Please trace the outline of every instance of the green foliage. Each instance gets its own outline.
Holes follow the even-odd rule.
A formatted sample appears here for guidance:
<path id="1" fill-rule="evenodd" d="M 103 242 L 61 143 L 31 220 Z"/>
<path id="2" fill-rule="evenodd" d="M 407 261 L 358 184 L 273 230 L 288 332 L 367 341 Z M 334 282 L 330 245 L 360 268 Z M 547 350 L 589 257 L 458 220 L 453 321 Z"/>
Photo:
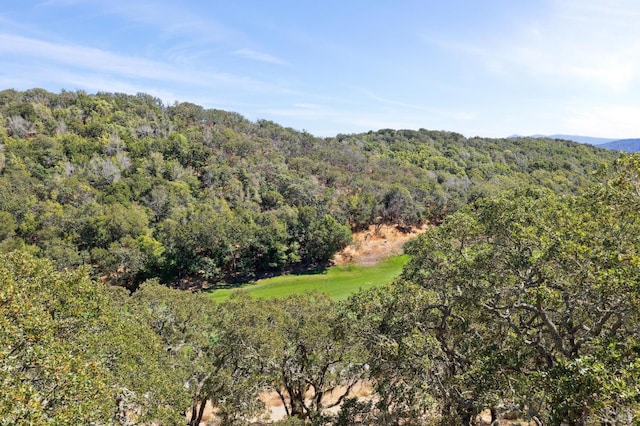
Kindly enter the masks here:
<path id="1" fill-rule="evenodd" d="M 257 395 L 268 389 L 279 395 L 288 416 L 287 424 L 351 424 L 359 420 L 372 424 L 471 424 L 482 409 L 489 408 L 498 421 L 502 410 L 518 411 L 523 418 L 550 425 L 637 424 L 640 408 L 640 313 L 638 295 L 640 271 L 640 216 L 640 157 L 623 157 L 600 176 L 602 182 L 578 196 L 560 195 L 539 187 L 523 187 L 492 198 L 479 198 L 406 246 L 411 258 L 395 283 L 362 291 L 339 303 L 318 292 L 271 299 L 253 298 L 243 291 L 216 305 L 206 295 L 171 289 L 153 280 L 144 282 L 131 296 L 124 288 L 104 286 L 90 280 L 87 269 L 58 272 L 52 263 L 22 251 L 0 255 L 0 424 L 71 424 L 184 423 L 199 424 L 206 401 L 212 401 L 223 424 L 244 424 L 259 418 L 264 408 Z M 146 211 L 139 205 L 87 203 L 97 219 L 106 207 L 133 213 L 133 218 L 119 218 L 121 235 L 91 249 L 118 273 L 144 269 L 147 261 L 165 268 L 181 254 L 175 248 L 195 238 L 214 268 L 216 256 L 222 256 L 225 268 L 251 261 L 246 252 L 276 262 L 288 256 L 289 232 L 336 230 L 336 223 L 311 208 L 285 206 L 255 214 L 244 202 L 232 209 L 227 201 L 218 199 L 169 211 L 162 228 L 164 243 L 150 232 L 151 221 L 134 217 Z M 54 241 L 63 248 L 68 226 L 64 204 L 46 199 L 5 230 L 3 245 L 27 235 L 35 242 Z M 347 391 L 363 381 L 371 385 L 375 394 L 367 401 L 350 398 Z M 275 223 L 273 240 L 253 229 Z M 282 245 L 280 254 L 265 254 L 274 241 Z M 210 248 L 211 237 L 223 243 Z M 342 405 L 335 416 L 327 409 Z M 198 257 L 199 250 L 184 255 Z"/>
<path id="2" fill-rule="evenodd" d="M 322 424 L 325 409 L 337 405 L 346 397 L 349 391 L 365 374 L 365 352 L 351 327 L 331 299 L 319 293 L 310 293 L 272 300 L 268 302 L 262 299 L 251 299 L 241 292 L 222 305 L 223 311 L 232 312 L 232 323 L 226 323 L 222 330 L 234 333 L 234 338 L 228 340 L 237 342 L 233 347 L 245 352 L 251 361 L 248 367 L 253 371 L 260 371 L 260 378 L 263 389 L 270 389 L 277 393 L 283 402 L 288 417 L 295 417 L 311 420 L 313 424 Z M 327 402 L 325 395 L 332 395 L 337 401 Z"/>
<path id="3" fill-rule="evenodd" d="M 243 323 L 239 311 L 230 310 L 226 307 L 218 307 L 208 301 L 204 296 L 170 289 L 152 281 L 144 283 L 128 302 L 130 309 L 138 312 L 144 323 L 149 325 L 160 338 L 169 359 L 168 366 L 177 378 L 176 382 L 186 386 L 191 398 L 190 415 L 191 424 L 199 424 L 205 402 L 210 399 L 215 403 L 226 424 L 245 419 L 255 414 L 260 405 L 257 396 L 259 389 L 259 370 L 252 363 L 255 348 L 243 346 L 243 342 L 250 341 L 255 334 L 265 336 L 261 329 L 253 328 L 255 324 Z"/>
<path id="4" fill-rule="evenodd" d="M 434 360 L 442 354 L 432 333 L 429 314 L 433 301 L 428 294 L 411 285 L 392 285 L 373 288 L 356 294 L 347 301 L 347 317 L 366 348 L 368 355 L 367 364 L 370 369 L 369 374 L 378 397 L 375 403 L 375 410 L 365 406 L 360 408 L 372 415 L 378 424 L 424 424 L 427 414 L 433 407 L 434 401 L 432 395 L 434 387 L 440 386 L 443 379 L 438 371 L 434 371 Z"/>
<path id="5" fill-rule="evenodd" d="M 348 423 L 360 418 L 383 424 L 424 424 L 437 409 L 442 424 L 468 423 L 481 408 L 509 404 L 550 424 L 625 423 L 637 422 L 640 363 L 638 316 L 640 160 L 588 146 L 553 140 L 468 138 L 449 132 L 380 129 L 363 134 L 319 138 L 263 120 L 251 122 L 236 113 L 206 109 L 186 102 L 167 106 L 153 96 L 62 91 L 59 95 L 36 89 L 0 93 L 0 424 L 181 423 L 186 409 L 192 424 L 199 422 L 206 399 L 215 403 L 225 424 L 244 424 L 261 410 L 256 395 L 266 388 L 279 392 L 289 413 L 317 424 L 332 421 Z M 250 280 L 257 276 L 325 266 L 335 252 L 350 242 L 350 231 L 384 223 L 410 227 L 427 221 L 443 224 L 407 246 L 412 258 L 397 283 L 357 294 L 342 304 L 320 295 L 292 296 L 268 301 L 242 294 L 216 306 L 205 296 L 172 290 L 148 281 L 133 294 L 92 282 L 90 278 L 135 290 L 150 277 L 177 286 Z M 282 276 L 279 283 L 301 282 L 305 289 L 342 272 L 335 297 L 344 298 L 356 288 L 391 280 L 400 265 L 362 270 L 352 266 L 329 270 L 323 276 Z M 329 420 L 322 395 L 363 378 L 370 379 L 377 396 L 371 403 L 346 399 L 340 416 Z M 268 287 L 264 296 L 281 295 L 281 288 Z"/>
<path id="6" fill-rule="evenodd" d="M 153 96 L 62 91 L 59 95 L 35 88 L 24 92 L 7 90 L 0 93 L 0 211 L 12 215 L 16 230 L 0 244 L 5 248 L 27 245 L 42 256 L 51 257 L 60 269 L 87 264 L 104 280 L 133 288 L 149 277 L 160 277 L 165 283 L 212 282 L 246 280 L 263 273 L 272 273 L 325 264 L 349 239 L 349 231 L 383 223 L 411 226 L 430 220 L 438 221 L 468 202 L 528 183 L 550 188 L 559 193 L 572 193 L 594 181 L 591 173 L 602 163 L 612 163 L 615 153 L 581 145 L 541 139 L 468 139 L 451 132 L 388 130 L 320 139 L 264 120 L 253 123 L 236 113 L 206 109 L 188 102 L 165 106 Z M 151 238 L 160 243 L 153 248 L 141 238 Z"/>
<path id="7" fill-rule="evenodd" d="M 141 420 L 152 418 L 176 421 L 179 412 L 172 412 L 167 407 L 179 407 L 184 402 L 179 381 L 172 381 L 163 364 L 163 354 L 152 332 L 115 303 L 116 299 L 105 289 L 90 281 L 83 270 L 72 272 L 56 272 L 50 262 L 33 258 L 25 253 L 0 254 L 0 384 L 3 390 L 0 394 L 0 424 L 70 424 L 109 423 L 126 414 L 123 410 L 133 410 L 129 415 Z"/>
<path id="8" fill-rule="evenodd" d="M 0 241 L 10 238 L 14 235 L 17 227 L 15 220 L 11 214 L 7 212 L 0 211 Z"/>
<path id="9" fill-rule="evenodd" d="M 0 360 L 0 380 L 3 391 L 0 397 L 0 415 L 3 424 L 33 423 L 46 424 L 72 424 L 78 421 L 86 422 L 109 417 L 109 405 L 113 403 L 108 385 L 100 379 L 106 374 L 105 369 L 93 359 L 84 356 L 84 352 L 80 346 L 92 324 L 98 321 L 99 314 L 96 304 L 96 289 L 79 272 L 65 276 L 53 273 L 49 263 L 16 253 L 11 255 L 3 255 L 0 264 L 0 283 L 1 287 L 0 314 L 1 345 Z"/>
<path id="10" fill-rule="evenodd" d="M 640 249 L 636 236 L 640 231 L 640 222 L 633 206 L 637 204 L 637 158 L 629 158 L 618 163 L 622 169 L 610 181 L 582 197 L 562 198 L 547 191 L 527 188 L 490 200 L 479 201 L 447 219 L 442 225 L 409 245 L 408 252 L 413 256 L 403 274 L 403 281 L 419 284 L 424 291 L 434 296 L 435 304 L 431 312 L 436 313 L 435 334 L 442 347 L 455 356 L 442 359 L 443 367 L 453 373 L 447 382 L 448 394 L 466 395 L 454 410 L 458 418 L 466 419 L 465 403 L 475 405 L 476 410 L 503 399 L 517 401 L 524 410 L 553 424 L 579 424 L 599 418 L 599 410 L 609 407 L 616 398 L 606 384 L 615 383 L 615 392 L 628 396 L 614 404 L 620 412 L 637 409 L 639 383 L 625 366 L 637 364 L 639 354 L 634 348 L 639 335 L 637 290 L 640 263 L 636 262 Z M 613 361 L 607 349 L 620 346 L 630 348 Z"/>

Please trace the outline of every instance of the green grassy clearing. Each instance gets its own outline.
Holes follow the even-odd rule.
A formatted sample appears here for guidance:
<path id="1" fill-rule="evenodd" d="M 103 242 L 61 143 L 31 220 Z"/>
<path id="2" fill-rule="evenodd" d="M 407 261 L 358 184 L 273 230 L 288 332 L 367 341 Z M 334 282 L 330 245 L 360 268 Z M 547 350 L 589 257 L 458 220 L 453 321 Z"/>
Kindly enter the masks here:
<path id="1" fill-rule="evenodd" d="M 298 294 L 313 290 L 325 293 L 336 300 L 345 299 L 351 294 L 361 289 L 366 289 L 378 285 L 391 283 L 401 272 L 402 268 L 409 259 L 408 255 L 389 257 L 376 265 L 368 266 L 344 265 L 332 267 L 318 274 L 296 274 L 286 275 L 260 280 L 254 283 L 249 283 L 230 289 L 219 289 L 211 291 L 208 295 L 214 300 L 219 302 L 228 298 L 234 290 L 240 288 L 247 291 L 252 297 L 269 298 L 282 297 L 293 294 Z"/>

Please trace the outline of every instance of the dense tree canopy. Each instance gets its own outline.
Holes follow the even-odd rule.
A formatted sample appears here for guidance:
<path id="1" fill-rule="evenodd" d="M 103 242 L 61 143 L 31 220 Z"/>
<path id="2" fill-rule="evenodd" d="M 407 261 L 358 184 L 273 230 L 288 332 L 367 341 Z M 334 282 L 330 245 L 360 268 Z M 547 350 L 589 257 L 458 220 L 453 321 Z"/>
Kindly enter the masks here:
<path id="1" fill-rule="evenodd" d="M 640 273 L 640 218 L 637 214 L 638 198 L 638 157 L 622 159 L 613 178 L 580 197 L 561 197 L 541 189 L 522 189 L 488 200 L 479 201 L 448 218 L 441 226 L 412 242 L 406 250 L 413 256 L 397 285 L 419 284 L 415 291 L 426 300 L 418 307 L 423 313 L 413 323 L 421 324 L 438 343 L 429 357 L 438 386 L 432 389 L 442 404 L 444 418 L 466 419 L 481 409 L 506 400 L 548 424 L 585 424 L 596 421 L 626 422 L 628 418 L 635 418 L 640 400 L 640 384 L 637 380 L 640 354 L 637 342 L 640 337 L 638 288 Z"/>
<path id="2" fill-rule="evenodd" d="M 168 367 L 160 341 L 148 326 L 118 302 L 125 296 L 92 282 L 83 269 L 73 272 L 57 272 L 49 261 L 36 259 L 24 251 L 0 255 L 0 388 L 0 424 L 42 424 L 69 425 L 97 423 L 114 423 L 125 417 L 138 421 L 161 419 L 168 422 L 177 422 L 187 400 L 181 383 Z"/>
<path id="3" fill-rule="evenodd" d="M 51 93 L 38 89 L 0 93 L 0 254 L 0 424 L 199 424 L 207 401 L 214 405 L 221 424 L 246 424 L 262 417 L 261 392 L 273 391 L 282 401 L 290 424 L 472 424 L 480 410 L 488 408 L 497 419 L 506 410 L 544 425 L 637 424 L 640 410 L 640 215 L 640 157 L 623 157 L 614 162 L 610 152 L 559 140 L 466 138 L 450 132 L 388 130 L 320 139 L 267 121 L 250 122 L 239 115 L 186 103 L 166 106 L 152 96 L 73 92 Z M 169 288 L 166 283 L 182 286 L 255 277 L 259 274 L 324 263 L 350 240 L 350 231 L 385 222 L 408 227 L 428 220 L 439 224 L 405 247 L 412 258 L 395 284 L 362 292 L 339 304 L 317 293 L 274 300 L 255 300 L 240 292 L 225 303 L 215 304 L 203 294 Z M 347 393 L 357 383 L 371 385 L 373 396 L 361 401 Z M 337 414 L 326 410 L 340 404 Z"/>
<path id="4" fill-rule="evenodd" d="M 324 263 L 349 241 L 349 232 L 384 222 L 408 227 L 429 220 L 438 221 L 471 200 L 498 193 L 502 189 L 531 184 L 547 187 L 559 193 L 571 193 L 593 182 L 592 171 L 615 158 L 615 153 L 564 141 L 536 139 L 496 139 L 466 138 L 452 132 L 388 130 L 322 139 L 263 120 L 252 122 L 235 113 L 206 109 L 186 102 L 167 106 L 153 96 L 62 91 L 59 95 L 35 89 L 22 92 L 7 90 L 0 92 L 0 241 L 0 250 L 24 249 L 51 259 L 61 269 L 90 264 L 94 278 L 132 287 L 152 276 L 180 286 L 195 281 L 216 282 L 250 278 L 259 274 Z"/>
<path id="5" fill-rule="evenodd" d="M 353 424 L 357 418 L 368 424 L 470 423 L 481 409 L 490 408 L 497 418 L 506 409 L 545 424 L 633 423 L 640 407 L 640 345 L 638 282 L 640 275 L 640 220 L 636 212 L 640 204 L 640 158 L 630 157 L 620 159 L 602 182 L 579 196 L 562 196 L 541 188 L 521 188 L 497 197 L 478 199 L 408 245 L 412 259 L 395 284 L 362 292 L 340 305 L 319 294 L 264 301 L 241 294 L 217 306 L 204 297 L 146 281 L 134 294 L 90 281 L 86 271 L 56 272 L 52 263 L 22 251 L 1 255 L 0 262 L 0 378 L 3 387 L 0 416 L 6 424 L 24 423 L 61 424 L 159 421 L 198 424 L 206 400 L 213 401 L 224 424 L 245 424 L 261 412 L 259 393 L 270 389 L 280 395 L 288 415 L 318 423 Z M 367 402 L 348 398 L 346 390 L 359 380 L 371 384 L 375 393 Z M 344 403 L 335 416 L 325 410 L 336 402 Z M 323 399 L 330 392 L 338 399 Z"/>

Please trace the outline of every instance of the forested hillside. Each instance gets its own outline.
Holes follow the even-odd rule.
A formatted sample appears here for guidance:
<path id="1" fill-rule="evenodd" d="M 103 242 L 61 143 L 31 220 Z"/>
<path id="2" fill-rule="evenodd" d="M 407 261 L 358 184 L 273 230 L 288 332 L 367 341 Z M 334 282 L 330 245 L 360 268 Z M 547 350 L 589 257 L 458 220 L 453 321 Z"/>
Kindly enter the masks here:
<path id="1" fill-rule="evenodd" d="M 286 418 L 280 425 L 479 425 L 477 414 L 484 410 L 491 413 L 491 422 L 516 418 L 537 425 L 636 425 L 640 417 L 640 242 L 640 157 L 624 157 L 598 183 L 578 196 L 561 196 L 541 187 L 519 188 L 466 205 L 408 245 L 411 260 L 396 283 L 356 293 L 344 303 L 316 293 L 264 300 L 240 292 L 219 305 L 199 293 L 171 289 L 150 280 L 133 292 L 91 281 L 87 270 L 57 271 L 51 262 L 22 251 L 0 254 L 0 425 L 154 424 L 199 426 L 207 400 L 215 407 L 214 425 L 265 424 L 264 393 L 281 402 Z M 366 384 L 371 392 L 359 399 L 347 394 L 355 384 Z"/>
<path id="2" fill-rule="evenodd" d="M 215 408 L 215 424 L 242 425 L 259 422 L 266 413 L 260 395 L 268 394 L 280 401 L 289 425 L 477 424 L 477 414 L 488 409 L 493 421 L 509 415 L 548 425 L 628 424 L 637 422 L 640 405 L 640 315 L 638 293 L 640 270 L 640 159 L 560 140 L 467 138 L 451 132 L 392 130 L 319 138 L 265 121 L 251 122 L 236 114 L 184 103 L 167 106 L 147 95 L 49 93 L 37 89 L 25 92 L 3 91 L 0 97 L 0 255 L 0 424 L 199 424 L 208 400 Z M 395 283 L 356 293 L 341 303 L 317 293 L 262 300 L 237 291 L 229 300 L 216 304 L 201 293 L 167 288 L 235 280 L 325 263 L 351 239 L 351 232 L 377 223 L 409 227 L 428 221 L 438 224 L 406 246 L 411 259 Z M 348 393 L 357 384 L 368 387 L 369 397 L 357 399 Z"/>
<path id="3" fill-rule="evenodd" d="M 380 222 L 408 226 L 429 221 L 438 222 L 467 202 L 528 184 L 546 187 L 557 193 L 574 193 L 594 182 L 593 172 L 603 164 L 611 163 L 618 154 L 574 143 L 539 139 L 500 139 L 466 138 L 457 133 L 423 130 L 387 130 L 322 139 L 266 121 L 251 122 L 236 113 L 204 108 L 187 102 L 168 106 L 148 95 L 72 92 L 50 93 L 38 88 L 22 92 L 7 90 L 0 92 L 0 231 L 0 252 L 21 249 L 52 260 L 59 270 L 89 265 L 92 277 L 133 288 L 150 276 L 177 286 L 251 278 L 257 274 L 326 263 L 336 251 L 349 242 L 351 232 Z"/>

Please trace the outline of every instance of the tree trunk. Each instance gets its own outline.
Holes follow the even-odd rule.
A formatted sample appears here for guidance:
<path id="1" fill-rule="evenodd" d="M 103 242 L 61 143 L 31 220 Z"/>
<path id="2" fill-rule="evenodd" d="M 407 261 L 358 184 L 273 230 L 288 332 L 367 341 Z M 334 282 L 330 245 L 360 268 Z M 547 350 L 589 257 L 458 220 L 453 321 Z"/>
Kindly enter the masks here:
<path id="1" fill-rule="evenodd" d="M 191 416 L 188 426 L 198 426 L 202 420 L 207 401 L 199 401 L 196 399 L 192 405 Z"/>

